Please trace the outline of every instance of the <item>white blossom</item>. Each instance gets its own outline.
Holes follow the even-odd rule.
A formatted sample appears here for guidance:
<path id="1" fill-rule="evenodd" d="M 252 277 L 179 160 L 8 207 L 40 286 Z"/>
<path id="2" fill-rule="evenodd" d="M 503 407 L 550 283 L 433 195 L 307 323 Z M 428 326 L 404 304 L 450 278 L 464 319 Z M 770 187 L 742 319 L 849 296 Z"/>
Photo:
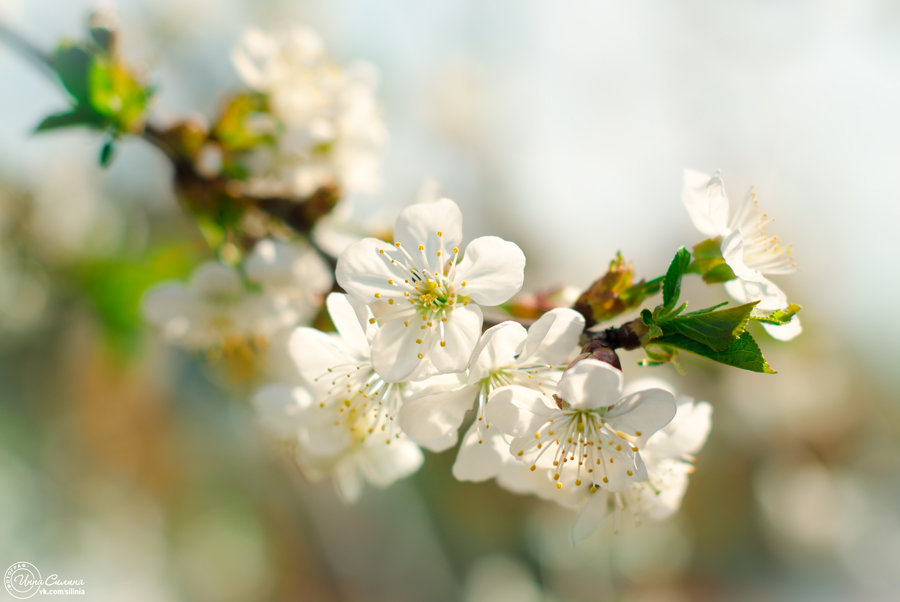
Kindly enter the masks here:
<path id="1" fill-rule="evenodd" d="M 773 220 L 760 211 L 754 190 L 750 189 L 732 214 L 720 172 L 711 175 L 691 170 L 684 170 L 683 201 L 694 224 L 700 232 L 708 236 L 722 238 L 721 248 L 723 257 L 737 278 L 725 283 L 727 293 L 741 303 L 759 301 L 757 308 L 761 310 L 779 310 L 788 306 L 787 297 L 781 289 L 764 276 L 792 273 L 797 269 L 791 257 L 791 249 L 782 245 L 778 239 L 767 232 L 767 226 Z M 787 325 L 762 324 L 768 333 L 779 340 L 789 340 L 801 333 L 800 319 L 795 316 Z"/>
<path id="2" fill-rule="evenodd" d="M 621 491 L 630 484 L 647 480 L 647 471 L 639 450 L 653 433 L 668 423 L 675 414 L 674 397 L 669 391 L 653 388 L 622 395 L 622 372 L 604 362 L 588 359 L 577 363 L 564 373 L 558 384 L 556 394 L 548 396 L 534 389 L 513 385 L 502 387 L 493 392 L 487 404 L 486 417 L 512 438 L 509 451 L 532 470 L 551 469 L 557 488 L 601 488 L 613 491 Z"/>
<path id="3" fill-rule="evenodd" d="M 351 245 L 339 256 L 336 272 L 337 281 L 352 297 L 370 306 L 380 327 L 373 341 L 373 363 L 376 371 L 386 380 L 399 381 L 415 375 L 417 379 L 434 373 L 453 373 L 463 371 L 481 332 L 482 312 L 478 304 L 495 305 L 505 302 L 522 287 L 525 257 L 517 245 L 494 236 L 475 238 L 462 253 L 462 215 L 457 205 L 447 198 L 435 202 L 415 204 L 403 210 L 395 223 L 393 245 L 374 238 L 366 238 Z"/>
<path id="4" fill-rule="evenodd" d="M 326 299 L 329 315 L 338 333 L 328 334 L 312 328 L 300 327 L 290 337 L 290 355 L 305 386 L 271 385 L 257 393 L 256 404 L 265 426 L 280 438 L 287 438 L 295 443 L 296 460 L 306 476 L 312 480 L 332 478 L 342 497 L 348 501 L 356 500 L 364 480 L 383 487 L 417 470 L 423 460 L 422 451 L 395 426 L 394 419 L 408 389 L 407 383 L 385 382 L 372 368 L 370 343 L 377 330 L 368 308 L 339 293 L 332 293 Z"/>
<path id="5" fill-rule="evenodd" d="M 365 482 L 384 488 L 418 470 L 424 459 L 419 447 L 402 436 L 389 440 L 365 436 L 375 424 L 373 415 L 338 415 L 335 406 L 329 406 L 325 409 L 315 403 L 313 397 L 306 388 L 283 385 L 270 385 L 257 392 L 254 401 L 260 422 L 270 434 L 294 447 L 294 459 L 306 478 L 314 482 L 331 479 L 339 496 L 347 503 L 355 502 L 359 497 Z"/>
<path id="6" fill-rule="evenodd" d="M 321 306 L 323 297 L 331 288 L 333 283 L 333 275 L 328 265 L 310 245 L 266 239 L 258 242 L 246 259 L 245 266 L 247 277 L 260 285 L 265 292 L 274 295 L 282 295 L 288 298 L 296 312 L 298 321 L 302 323 L 312 318 Z"/>
<path id="7" fill-rule="evenodd" d="M 411 397 L 403 406 L 399 418 L 403 430 L 413 439 L 433 451 L 441 451 L 456 443 L 458 429 L 466 412 L 475 404 L 475 418 L 464 436 L 453 470 L 456 479 L 478 481 L 497 476 L 503 465 L 515 461 L 509 454 L 509 446 L 505 436 L 485 419 L 485 406 L 491 391 L 501 386 L 513 384 L 532 387 L 547 394 L 553 394 L 568 359 L 575 349 L 584 326 L 584 319 L 579 313 L 569 309 L 556 309 L 546 313 L 527 330 L 519 323 L 508 321 L 492 327 L 483 334 L 472 355 L 465 384 L 455 389 L 428 390 Z M 425 444 L 428 440 L 442 442 L 439 448 Z"/>
<path id="8" fill-rule="evenodd" d="M 704 444 L 710 430 L 712 407 L 706 402 L 698 402 L 683 396 L 678 398 L 676 415 L 671 422 L 649 438 L 641 454 L 646 464 L 648 476 L 645 481 L 634 483 L 620 492 L 598 491 L 589 496 L 572 527 L 573 540 L 578 541 L 588 536 L 603 523 L 611 519 L 617 529 L 620 522 L 629 522 L 638 525 L 647 520 L 662 520 L 674 514 L 679 508 L 688 484 L 688 477 L 693 471 L 694 456 Z M 645 386 L 650 379 L 635 382 L 634 386 Z"/>
<path id="9" fill-rule="evenodd" d="M 381 153 L 387 137 L 382 117 L 374 97 L 377 75 L 373 67 L 362 62 L 344 69 L 329 59 L 319 36 L 307 27 L 295 27 L 280 34 L 270 35 L 251 27 L 231 54 L 238 73 L 250 87 L 266 94 L 271 112 L 277 119 L 277 147 L 274 151 L 259 149 L 250 163 L 252 174 L 248 187 L 255 193 L 307 197 L 321 187 L 336 184 L 348 191 L 372 192 L 379 186 Z"/>
<path id="10" fill-rule="evenodd" d="M 189 283 L 167 282 L 154 286 L 144 296 L 142 307 L 145 318 L 160 329 L 167 340 L 190 349 L 220 349 L 226 351 L 244 346 L 265 343 L 272 334 L 295 323 L 298 315 L 287 297 L 280 295 L 269 295 L 248 290 L 236 269 L 211 260 L 196 268 Z"/>

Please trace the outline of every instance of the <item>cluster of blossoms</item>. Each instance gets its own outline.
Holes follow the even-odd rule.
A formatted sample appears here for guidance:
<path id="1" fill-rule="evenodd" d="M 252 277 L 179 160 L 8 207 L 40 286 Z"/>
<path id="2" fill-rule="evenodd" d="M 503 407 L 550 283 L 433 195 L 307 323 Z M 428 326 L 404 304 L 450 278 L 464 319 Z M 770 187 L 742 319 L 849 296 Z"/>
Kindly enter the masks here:
<path id="1" fill-rule="evenodd" d="M 491 480 L 517 493 L 529 493 L 583 510 L 576 535 L 582 537 L 599 525 L 597 507 L 626 509 L 636 517 L 660 518 L 677 509 L 685 488 L 691 454 L 701 446 L 709 426 L 709 405 L 676 404 L 675 396 L 663 387 L 623 390 L 623 371 L 599 360 L 577 358 L 585 321 L 580 313 L 563 307 L 547 311 L 528 328 L 509 320 L 483 331 L 482 307 L 503 304 L 520 290 L 526 258 L 516 244 L 491 236 L 475 239 L 462 249 L 462 216 L 455 202 L 446 199 L 409 206 L 396 220 L 393 244 L 369 237 L 353 244 L 338 257 L 337 281 L 348 294 L 332 293 L 326 303 L 336 334 L 301 326 L 291 335 L 290 354 L 297 368 L 297 383 L 268 385 L 254 398 L 262 421 L 276 436 L 292 444 L 298 465 L 310 479 L 332 478 L 343 499 L 355 500 L 364 480 L 381 487 L 417 470 L 424 459 L 420 448 L 438 452 L 454 447 L 467 414 L 472 420 L 461 441 L 452 474 L 460 480 Z"/>
<path id="2" fill-rule="evenodd" d="M 273 134 L 275 144 L 255 146 L 247 163 L 251 173 L 247 185 L 252 194 L 306 198 L 320 188 L 338 185 L 346 191 L 372 192 L 380 185 L 380 159 L 387 135 L 374 93 L 377 82 L 377 71 L 366 63 L 356 63 L 345 69 L 330 60 L 317 33 L 305 27 L 295 27 L 274 37 L 256 29 L 248 30 L 232 54 L 233 63 L 246 84 L 266 96 L 268 112 L 276 122 L 260 119 L 256 125 L 260 133 Z"/>
<path id="3" fill-rule="evenodd" d="M 279 333 L 309 321 L 321 305 L 321 299 L 332 286 L 333 277 L 327 265 L 310 246 L 266 239 L 257 243 L 243 264 L 243 270 L 218 261 L 209 261 L 196 268 L 189 283 L 164 282 L 147 291 L 143 301 L 143 310 L 146 320 L 160 329 L 168 340 L 185 348 L 227 354 L 247 351 L 264 347 L 271 338 Z"/>
<path id="4" fill-rule="evenodd" d="M 660 352 L 647 351 L 649 363 L 671 360 L 681 349 L 745 369 L 771 372 L 745 328 L 755 318 L 774 337 L 785 341 L 800 333 L 800 323 L 784 292 L 766 277 L 794 271 L 789 249 L 767 234 L 768 216 L 760 213 L 753 191 L 732 211 L 721 176 L 685 171 L 683 201 L 694 224 L 708 239 L 695 246 L 693 254 L 681 248 L 665 277 L 635 283 L 621 256 L 581 298 L 564 287 L 551 294 L 521 295 L 526 259 L 517 244 L 489 235 L 463 245 L 461 210 L 453 201 L 429 195 L 402 211 L 393 226 L 393 241 L 342 236 L 333 272 L 311 244 L 328 254 L 329 218 L 301 234 L 313 244 L 261 239 L 236 267 L 215 261 L 200 265 L 189 284 L 163 283 L 146 294 L 144 315 L 177 345 L 226 353 L 260 349 L 275 335 L 285 340 L 287 372 L 281 371 L 255 393 L 254 404 L 264 427 L 292 450 L 297 464 L 310 481 L 331 480 L 344 501 L 356 501 L 366 482 L 383 488 L 419 469 L 427 451 L 440 452 L 459 445 L 452 475 L 463 481 L 495 480 L 501 487 L 579 509 L 572 535 L 581 540 L 611 516 L 613 523 L 663 519 L 679 508 L 694 461 L 710 430 L 711 405 L 678 396 L 665 382 L 642 380 L 626 385 L 614 348 L 656 345 Z M 239 73 L 265 104 L 251 125 L 265 135 L 247 148 L 245 184 L 252 194 L 284 196 L 307 202 L 318 189 L 373 190 L 379 181 L 379 154 L 386 137 L 373 95 L 374 79 L 370 67 L 341 68 L 326 59 L 320 38 L 307 28 L 296 28 L 277 37 L 250 30 L 232 56 Z M 682 275 L 694 272 L 710 283 L 723 282 L 728 294 L 742 305 L 712 315 L 719 306 L 687 314 L 677 305 Z M 621 328 L 616 343 L 594 326 L 639 305 L 662 288 L 664 303 Z M 502 306 L 500 312 L 520 320 L 485 325 L 483 307 Z M 336 332 L 325 332 L 308 325 L 324 306 Z M 348 209 L 346 202 L 328 216 L 332 222 Z M 344 291 L 329 293 L 335 283 Z"/>

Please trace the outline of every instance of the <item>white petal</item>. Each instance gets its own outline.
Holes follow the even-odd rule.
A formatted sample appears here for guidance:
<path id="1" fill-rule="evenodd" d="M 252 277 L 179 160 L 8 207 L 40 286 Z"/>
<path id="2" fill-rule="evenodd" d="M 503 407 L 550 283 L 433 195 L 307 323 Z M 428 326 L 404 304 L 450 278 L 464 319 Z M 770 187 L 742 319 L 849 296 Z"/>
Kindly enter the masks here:
<path id="1" fill-rule="evenodd" d="M 145 293 L 142 300 L 142 312 L 146 320 L 155 325 L 161 327 L 169 328 L 168 324 L 175 320 L 181 319 L 183 326 L 179 330 L 187 329 L 187 321 L 186 314 L 191 303 L 191 299 L 187 289 L 182 283 L 172 283 L 162 283 L 154 286 Z"/>
<path id="2" fill-rule="evenodd" d="M 706 440 L 711 427 L 711 420 L 712 406 L 706 402 L 700 402 L 694 403 L 692 399 L 686 397 L 678 398 L 676 414 L 670 423 L 656 433 L 648 440 L 645 451 L 654 457 L 661 457 L 682 458 L 696 454 L 703 445 Z"/>
<path id="3" fill-rule="evenodd" d="M 732 298 L 742 303 L 758 301 L 757 309 L 764 310 L 773 310 L 782 309 L 787 306 L 787 297 L 782 290 L 756 270 L 749 267 L 743 262 L 743 244 L 740 231 L 735 231 L 724 239 L 722 245 L 722 254 L 726 262 L 738 278 L 724 283 L 726 291 Z"/>
<path id="4" fill-rule="evenodd" d="M 390 260 L 396 257 L 398 250 L 389 244 L 375 238 L 366 238 L 352 244 L 344 250 L 338 259 L 336 269 L 336 278 L 339 285 L 349 294 L 363 303 L 370 304 L 380 298 L 388 298 L 403 299 L 402 290 L 388 281 L 402 283 L 408 276 L 400 262 L 392 264 Z"/>
<path id="5" fill-rule="evenodd" d="M 512 365 L 520 352 L 527 336 L 525 328 L 517 322 L 507 321 L 492 327 L 485 331 L 474 350 L 469 368 L 469 382 L 474 384 L 487 377 L 496 369 Z"/>
<path id="6" fill-rule="evenodd" d="M 417 369 L 436 340 L 433 329 L 421 330 L 413 323 L 400 320 L 390 320 L 385 323 L 376 334 L 372 344 L 372 361 L 375 369 L 382 378 L 389 382 L 399 382 L 404 380 L 408 377 Z M 417 357 L 421 354 L 422 358 Z"/>
<path id="7" fill-rule="evenodd" d="M 728 201 L 724 188 L 724 183 L 718 171 L 712 176 L 692 170 L 686 169 L 684 173 L 684 183 L 682 199 L 691 219 L 698 230 L 705 235 L 712 237 L 725 235 L 728 231 Z"/>
<path id="8" fill-rule="evenodd" d="M 456 389 L 443 391 L 427 391 L 406 400 L 400 409 L 398 419 L 401 429 L 414 441 L 434 452 L 444 451 L 456 443 L 459 428 L 467 411 L 472 408 L 477 392 L 477 387 L 465 386 Z"/>
<path id="9" fill-rule="evenodd" d="M 571 535 L 573 543 L 577 543 L 587 538 L 610 517 L 609 504 L 610 499 L 609 494 L 602 490 L 598 490 L 589 497 L 573 523 L 571 530 Z"/>
<path id="10" fill-rule="evenodd" d="M 437 334 L 437 326 L 429 331 L 434 333 L 432 348 L 426 352 L 436 368 L 442 373 L 460 372 L 464 371 L 481 332 L 483 318 L 481 309 L 474 303 L 467 306 L 456 306 L 447 317 L 447 322 L 443 323 L 445 345 L 441 346 Z"/>
<path id="11" fill-rule="evenodd" d="M 342 339 L 355 356 L 362 358 L 369 357 L 370 351 L 368 339 L 363 325 L 367 323 L 370 315 L 366 308 L 358 303 L 353 305 L 349 296 L 341 293 L 330 293 L 326 299 L 326 304 L 331 320 Z"/>
<path id="12" fill-rule="evenodd" d="M 251 87 L 257 89 L 264 89 L 269 83 L 267 75 L 259 64 L 265 62 L 275 50 L 274 39 L 257 28 L 248 28 L 244 33 L 239 43 L 231 52 L 231 59 L 241 78 Z"/>
<path id="13" fill-rule="evenodd" d="M 799 317 L 793 316 L 788 324 L 779 325 L 763 323 L 763 327 L 767 332 L 771 336 L 777 340 L 784 341 L 789 341 L 801 334 L 802 329 Z"/>
<path id="14" fill-rule="evenodd" d="M 365 454 L 361 461 L 361 467 L 367 479 L 373 484 L 379 487 L 387 487 L 397 480 L 410 475 L 417 471 L 424 461 L 424 457 L 418 446 L 406 439 L 395 439 L 388 443 L 376 443 L 366 446 Z"/>
<path id="15" fill-rule="evenodd" d="M 597 360 L 587 359 L 577 363 L 565 372 L 560 380 L 558 387 L 560 397 L 567 402 L 574 408 L 583 409 L 593 409 L 613 405 L 620 399 L 623 383 L 622 372 L 609 364 Z"/>
<path id="16" fill-rule="evenodd" d="M 256 411 L 257 418 L 263 427 L 274 436 L 281 439 L 289 439 L 296 436 L 301 413 L 311 405 L 312 399 L 308 391 L 301 387 L 294 387 L 287 385 L 274 384 L 261 388 L 255 394 L 252 402 Z"/>
<path id="17" fill-rule="evenodd" d="M 333 481 L 337 492 L 342 501 L 347 504 L 355 503 L 360 498 L 364 482 L 354 458 L 348 458 L 337 463 L 334 470 Z"/>
<path id="18" fill-rule="evenodd" d="M 438 201 L 414 204 L 404 209 L 397 218 L 394 230 L 394 239 L 414 258 L 425 257 L 423 265 L 427 265 L 432 272 L 440 271 L 446 260 L 452 258 L 452 248 L 460 246 L 462 239 L 462 214 L 457 204 L 447 198 Z M 421 253 L 418 249 L 422 244 L 425 248 Z M 442 251 L 441 256 L 436 255 L 438 251 Z"/>
<path id="19" fill-rule="evenodd" d="M 191 292 L 201 297 L 220 296 L 238 296 L 244 292 L 244 286 L 237 271 L 233 268 L 214 261 L 208 261 L 196 268 L 192 276 L 190 286 Z"/>
<path id="20" fill-rule="evenodd" d="M 478 303 L 485 305 L 498 305 L 508 300 L 521 289 L 524 278 L 525 256 L 516 244 L 494 236 L 486 236 L 475 239 L 467 246 L 462 260 L 458 266 L 455 279 L 457 283 L 467 283 L 458 289 L 459 293 L 470 297 Z"/>
<path id="21" fill-rule="evenodd" d="M 464 437 L 452 469 L 452 474 L 457 480 L 479 482 L 495 477 L 503 470 L 504 465 L 514 461 L 510 455 L 508 446 L 499 432 L 493 434 L 491 429 L 486 431 L 478 428 L 477 421 L 470 426 Z"/>
<path id="22" fill-rule="evenodd" d="M 524 349 L 520 358 L 520 362 L 527 361 L 532 362 L 536 361 L 553 365 L 563 365 L 577 345 L 584 329 L 585 321 L 583 316 L 578 312 L 565 308 L 557 308 L 547 312 L 529 327 Z"/>
<path id="23" fill-rule="evenodd" d="M 349 348 L 335 334 L 327 334 L 312 328 L 303 327 L 295 329 L 288 342 L 288 351 L 300 375 L 316 395 L 320 396 L 331 387 L 332 376 L 329 370 L 340 366 L 360 362 L 359 358 L 354 357 Z"/>
<path id="24" fill-rule="evenodd" d="M 655 432 L 670 422 L 675 415 L 676 411 L 675 398 L 670 392 L 660 389 L 647 389 L 622 398 L 610 411 L 606 413 L 605 418 L 616 430 L 635 435 L 641 446 Z"/>
<path id="25" fill-rule="evenodd" d="M 485 407 L 485 418 L 491 426 L 495 426 L 505 433 L 515 436 L 532 436 L 539 426 L 547 421 L 553 415 L 556 410 L 548 405 L 546 397 L 536 390 L 516 385 L 511 385 L 498 388 L 492 392 Z"/>

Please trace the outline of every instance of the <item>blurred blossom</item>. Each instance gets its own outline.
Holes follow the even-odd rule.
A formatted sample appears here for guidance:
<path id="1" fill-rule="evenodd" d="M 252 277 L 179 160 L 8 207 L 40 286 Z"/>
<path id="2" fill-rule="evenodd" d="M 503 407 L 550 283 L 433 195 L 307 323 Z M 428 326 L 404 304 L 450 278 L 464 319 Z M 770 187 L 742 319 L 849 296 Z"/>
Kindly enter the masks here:
<path id="1" fill-rule="evenodd" d="M 248 86 L 267 95 L 272 114 L 278 119 L 275 150 L 257 150 L 251 164 L 252 173 L 249 185 L 255 194 L 307 197 L 321 187 L 335 185 L 349 191 L 372 192 L 381 185 L 380 154 L 388 136 L 373 93 L 377 84 L 377 72 L 373 66 L 360 62 L 343 69 L 326 56 L 322 39 L 311 28 L 297 26 L 273 36 L 255 28 L 248 29 L 231 55 L 235 68 Z"/>

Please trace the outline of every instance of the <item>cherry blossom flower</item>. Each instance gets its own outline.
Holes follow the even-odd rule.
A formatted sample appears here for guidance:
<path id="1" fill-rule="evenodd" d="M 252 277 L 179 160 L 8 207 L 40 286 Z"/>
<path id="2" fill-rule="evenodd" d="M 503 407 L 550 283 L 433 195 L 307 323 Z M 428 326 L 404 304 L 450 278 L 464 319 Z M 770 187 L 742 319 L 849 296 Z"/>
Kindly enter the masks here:
<path id="1" fill-rule="evenodd" d="M 396 427 L 394 419 L 410 386 L 406 383 L 386 382 L 372 368 L 370 343 L 378 327 L 369 321 L 372 315 L 367 307 L 340 293 L 331 293 L 326 300 L 329 315 L 338 332 L 329 334 L 307 327 L 298 327 L 290 337 L 290 354 L 304 386 L 271 385 L 258 392 L 255 402 L 264 426 L 277 437 L 294 442 L 296 462 L 310 480 L 333 479 L 343 500 L 355 501 L 365 480 L 382 487 L 417 470 L 423 460 L 421 450 Z"/>
<path id="2" fill-rule="evenodd" d="M 349 246 L 337 260 L 336 280 L 352 297 L 370 306 L 380 327 L 373 341 L 372 357 L 375 369 L 387 381 L 405 380 L 415 373 L 418 379 L 429 374 L 463 372 L 481 331 L 482 311 L 478 304 L 495 305 L 505 302 L 522 287 L 525 257 L 517 245 L 494 236 L 476 238 L 461 252 L 462 216 L 457 204 L 447 198 L 435 202 L 414 204 L 402 211 L 394 225 L 394 245 L 368 237 Z"/>
<path id="3" fill-rule="evenodd" d="M 257 243 L 246 259 L 244 266 L 248 278 L 260 285 L 265 292 L 274 295 L 283 295 L 289 299 L 297 315 L 298 322 L 302 323 L 311 319 L 320 308 L 323 296 L 332 288 L 333 276 L 327 264 L 310 245 L 266 239 Z"/>
<path id="4" fill-rule="evenodd" d="M 307 197 L 321 187 L 337 184 L 346 190 L 368 192 L 376 190 L 380 184 L 380 155 L 387 138 L 382 116 L 374 98 L 378 75 L 372 65 L 357 63 L 345 69 L 328 59 L 321 38 L 308 27 L 296 27 L 275 36 L 251 27 L 231 54 L 235 68 L 249 86 L 267 95 L 270 110 L 279 122 L 276 127 L 277 147 L 274 151 L 260 149 L 250 162 L 252 174 L 248 187 L 256 193 Z"/>
<path id="5" fill-rule="evenodd" d="M 522 325 L 508 321 L 490 328 L 483 334 L 472 355 L 466 383 L 457 388 L 430 389 L 411 397 L 400 410 L 399 421 L 404 431 L 414 440 L 433 451 L 441 451 L 456 444 L 458 429 L 466 412 L 476 403 L 475 418 L 464 436 L 453 470 L 456 479 L 478 481 L 497 476 L 503 465 L 515 461 L 510 455 L 506 437 L 486 420 L 484 408 L 491 392 L 501 386 L 513 384 L 532 387 L 546 394 L 553 394 L 568 359 L 575 349 L 584 326 L 584 319 L 577 311 L 559 308 L 546 313 L 526 331 Z"/>
<path id="6" fill-rule="evenodd" d="M 700 232 L 708 236 L 722 238 L 721 248 L 723 257 L 737 278 L 725 283 L 726 290 L 731 297 L 742 303 L 758 301 L 757 309 L 772 310 L 784 309 L 789 304 L 783 291 L 763 275 L 789 274 L 795 271 L 796 267 L 792 260 L 790 247 L 783 246 L 777 238 L 768 234 L 766 227 L 773 220 L 759 210 L 755 192 L 752 187 L 732 215 L 721 175 L 718 171 L 711 176 L 692 170 L 684 170 L 683 201 L 694 224 Z M 800 319 L 795 316 L 787 325 L 762 324 L 769 334 L 778 340 L 789 340 L 801 333 Z"/>
<path id="7" fill-rule="evenodd" d="M 663 389 L 648 389 L 622 396 L 622 372 L 604 362 L 588 359 L 577 363 L 564 373 L 558 384 L 558 392 L 551 397 L 533 389 L 515 385 L 501 387 L 491 395 L 486 408 L 486 418 L 512 437 L 510 452 L 534 470 L 552 467 L 556 488 L 579 487 L 583 484 L 592 489 L 600 488 L 619 492 L 632 483 L 646 481 L 647 471 L 639 451 L 653 433 L 668 423 L 675 414 L 674 396 Z"/>
<path id="8" fill-rule="evenodd" d="M 368 437 L 370 430 L 377 427 L 377 419 L 374 414 L 338 414 L 334 405 L 323 411 L 312 395 L 306 388 L 284 385 L 271 385 L 258 391 L 254 399 L 257 415 L 263 427 L 275 437 L 294 448 L 294 459 L 306 478 L 314 482 L 331 479 L 340 498 L 347 503 L 353 503 L 358 499 L 366 482 L 384 488 L 418 470 L 424 459 L 421 449 L 402 435 L 390 440 Z"/>
<path id="9" fill-rule="evenodd" d="M 144 297 L 142 307 L 144 315 L 148 321 L 161 329 L 165 337 L 172 342 L 191 349 L 218 349 L 226 352 L 251 345 L 256 346 L 263 344 L 277 331 L 292 325 L 297 321 L 297 313 L 287 297 L 249 291 L 235 268 L 213 261 L 198 266 L 188 285 L 178 282 L 162 283 L 149 290 Z"/>
<path id="10" fill-rule="evenodd" d="M 648 480 L 632 484 L 620 492 L 598 491 L 589 496 L 572 527 L 573 540 L 578 541 L 586 537 L 608 520 L 613 520 L 616 530 L 620 523 L 627 520 L 638 526 L 645 520 L 662 520 L 674 514 L 679 508 L 688 484 L 688 477 L 693 471 L 694 456 L 704 444 L 710 430 L 712 409 L 710 404 L 693 400 L 683 396 L 678 398 L 676 415 L 671 422 L 649 438 L 641 454 L 645 461 L 648 473 Z M 651 379 L 644 379 L 635 382 L 634 386 L 646 386 Z"/>

